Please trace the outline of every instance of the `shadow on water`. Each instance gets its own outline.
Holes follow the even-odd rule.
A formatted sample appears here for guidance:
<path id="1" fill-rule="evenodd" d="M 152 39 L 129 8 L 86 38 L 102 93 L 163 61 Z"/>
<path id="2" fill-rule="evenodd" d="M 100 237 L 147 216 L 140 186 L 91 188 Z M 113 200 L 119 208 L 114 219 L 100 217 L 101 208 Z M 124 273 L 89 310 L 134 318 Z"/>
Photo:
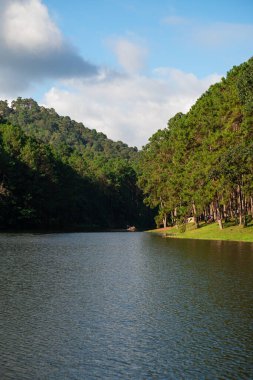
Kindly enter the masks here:
<path id="1" fill-rule="evenodd" d="M 0 235 L 1 306 L 0 311 L 1 338 L 0 343 L 0 375 L 1 379 L 108 379 L 145 379 L 252 378 L 252 289 L 253 245 L 249 243 L 165 239 L 145 233 L 72 233 L 43 235 L 25 234 Z"/>

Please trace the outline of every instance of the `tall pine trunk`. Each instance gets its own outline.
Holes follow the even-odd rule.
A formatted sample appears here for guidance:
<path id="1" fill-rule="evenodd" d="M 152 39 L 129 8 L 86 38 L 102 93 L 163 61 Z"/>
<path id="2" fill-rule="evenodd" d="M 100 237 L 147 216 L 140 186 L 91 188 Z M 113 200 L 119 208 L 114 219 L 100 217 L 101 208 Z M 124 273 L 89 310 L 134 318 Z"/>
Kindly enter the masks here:
<path id="1" fill-rule="evenodd" d="M 193 214 L 194 223 L 198 229 L 199 227 L 199 226 L 197 214 L 195 203 L 193 201 L 192 206 L 192 208 Z"/>
<path id="2" fill-rule="evenodd" d="M 242 186 L 238 185 L 238 195 L 239 211 L 239 225 L 241 226 L 245 226 L 245 217 L 243 201 L 243 197 L 241 187 Z"/>
<path id="3" fill-rule="evenodd" d="M 163 221 L 163 225 L 165 229 L 167 226 L 167 214 L 164 214 Z"/>
<path id="4" fill-rule="evenodd" d="M 221 212 L 220 211 L 218 199 L 215 202 L 216 218 L 216 220 L 218 224 L 220 229 L 223 229 L 222 218 Z"/>

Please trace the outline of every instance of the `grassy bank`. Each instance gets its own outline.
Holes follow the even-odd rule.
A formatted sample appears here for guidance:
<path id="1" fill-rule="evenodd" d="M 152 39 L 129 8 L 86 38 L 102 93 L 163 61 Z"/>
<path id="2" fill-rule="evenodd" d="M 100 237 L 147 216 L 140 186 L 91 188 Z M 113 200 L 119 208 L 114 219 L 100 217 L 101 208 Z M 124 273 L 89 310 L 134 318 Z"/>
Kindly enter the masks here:
<path id="1" fill-rule="evenodd" d="M 180 232 L 177 227 L 169 227 L 160 229 L 152 230 L 148 232 L 161 234 L 165 237 L 188 239 L 218 240 L 236 241 L 253 242 L 253 226 L 252 222 L 248 226 L 244 228 L 230 223 L 225 224 L 223 230 L 220 230 L 217 223 L 205 224 L 201 224 L 199 228 L 196 229 L 192 223 L 186 225 L 186 232 Z"/>

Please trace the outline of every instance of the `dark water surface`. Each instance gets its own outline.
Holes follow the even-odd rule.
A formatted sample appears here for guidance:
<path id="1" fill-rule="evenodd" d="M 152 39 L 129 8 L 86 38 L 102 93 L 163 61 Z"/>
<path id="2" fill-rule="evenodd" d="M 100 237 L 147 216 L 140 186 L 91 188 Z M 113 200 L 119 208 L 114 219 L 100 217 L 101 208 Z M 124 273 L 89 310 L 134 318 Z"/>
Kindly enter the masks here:
<path id="1" fill-rule="evenodd" d="M 253 275 L 253 245 L 249 243 L 217 242 L 165 239 L 144 233 L 80 233 L 76 234 L 0 234 L 0 379 L 28 380 L 99 379 L 253 379 L 253 306 L 252 283 Z"/>

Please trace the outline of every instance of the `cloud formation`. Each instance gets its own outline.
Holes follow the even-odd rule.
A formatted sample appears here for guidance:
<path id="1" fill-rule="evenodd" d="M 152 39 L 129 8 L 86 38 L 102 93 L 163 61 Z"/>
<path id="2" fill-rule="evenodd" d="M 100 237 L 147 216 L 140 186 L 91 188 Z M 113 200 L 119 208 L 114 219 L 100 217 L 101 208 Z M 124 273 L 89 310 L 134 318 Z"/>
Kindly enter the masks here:
<path id="1" fill-rule="evenodd" d="M 162 20 L 162 23 L 173 26 L 182 25 L 187 24 L 189 22 L 186 18 L 174 15 L 170 15 Z"/>
<path id="2" fill-rule="evenodd" d="M 152 77 L 137 75 L 116 75 L 106 71 L 94 80 L 85 79 L 81 81 L 75 79 L 65 82 L 67 90 L 54 87 L 45 95 L 44 101 L 45 105 L 56 109 L 60 114 L 69 115 L 74 119 L 82 122 L 89 128 L 104 132 L 108 137 L 117 140 L 121 140 L 132 146 L 136 145 L 140 147 L 147 143 L 149 137 L 158 129 L 166 127 L 168 119 L 180 111 L 186 112 L 203 92 L 212 84 L 219 80 L 221 76 L 213 75 L 200 79 L 192 74 L 169 68 L 160 68 L 155 70 Z"/>
<path id="3" fill-rule="evenodd" d="M 118 62 L 121 66 L 127 73 L 132 74 L 137 73 L 144 67 L 148 52 L 146 48 L 137 43 L 130 40 L 126 38 L 115 38 L 108 40 L 108 44 L 111 49 L 116 56 Z"/>
<path id="4" fill-rule="evenodd" d="M 22 2 L 18 1 L 8 2 L 3 14 L 2 27 L 3 37 L 6 45 L 10 50 L 15 51 L 19 50 L 27 53 L 36 55 L 45 52 L 56 50 L 60 50 L 63 43 L 63 39 L 60 31 L 50 18 L 48 14 L 47 8 L 38 1 L 28 1 Z"/>
<path id="5" fill-rule="evenodd" d="M 1 74 L 0 85 L 1 93 L 9 96 L 28 89 L 30 85 L 48 78 L 67 78 L 81 76 L 88 76 L 97 74 L 97 67 L 84 60 L 78 53 L 74 47 L 66 40 L 51 18 L 45 5 L 39 0 L 1 0 L 0 11 L 0 52 L 1 50 L 0 65 Z"/>
<path id="6" fill-rule="evenodd" d="M 173 15 L 169 15 L 162 20 L 162 24 L 163 24 L 178 31 L 177 38 L 191 44 L 191 46 L 199 47 L 207 49 L 231 48 L 231 41 L 233 44 L 232 46 L 242 45 L 251 46 L 253 37 L 253 24 L 234 23 L 224 22 L 208 22 L 204 24 L 196 20 Z"/>
<path id="7" fill-rule="evenodd" d="M 192 32 L 188 34 L 188 37 L 192 38 L 193 42 L 194 42 L 208 48 L 218 48 L 231 45 L 232 41 L 234 45 L 241 44 L 247 44 L 252 45 L 253 33 L 253 24 L 225 23 L 221 22 L 217 23 L 202 25 L 192 26 Z"/>
<path id="8" fill-rule="evenodd" d="M 48 10 L 41 0 L 0 0 L 0 84 L 1 98 L 8 98 L 22 96 L 25 92 L 31 96 L 31 87 L 44 81 L 52 81 L 51 89 L 45 94 L 43 102 L 46 106 L 55 108 L 57 112 L 63 115 L 69 115 L 74 119 L 82 122 L 88 127 L 106 133 L 109 138 L 126 142 L 130 145 L 143 146 L 155 131 L 166 127 L 168 119 L 178 112 L 186 112 L 200 95 L 212 84 L 221 78 L 217 74 L 201 79 L 192 74 L 168 67 L 156 68 L 149 76 L 141 74 L 146 62 L 148 51 L 143 40 L 139 41 L 136 36 L 118 37 L 109 40 L 109 47 L 114 54 L 121 68 L 121 72 L 116 72 L 109 69 L 98 67 L 86 61 L 63 35 L 49 14 Z M 183 18 L 167 18 L 167 23 L 175 26 L 183 23 Z"/>

